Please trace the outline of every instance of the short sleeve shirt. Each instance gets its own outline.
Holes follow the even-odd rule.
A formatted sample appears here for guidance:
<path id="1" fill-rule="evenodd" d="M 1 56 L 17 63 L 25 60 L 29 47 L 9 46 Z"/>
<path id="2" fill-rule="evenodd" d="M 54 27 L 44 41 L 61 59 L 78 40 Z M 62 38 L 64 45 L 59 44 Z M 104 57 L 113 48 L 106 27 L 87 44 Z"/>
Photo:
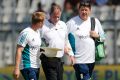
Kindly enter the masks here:
<path id="1" fill-rule="evenodd" d="M 17 44 L 23 46 L 24 48 L 24 50 L 22 52 L 21 62 L 20 67 L 21 69 L 26 68 L 31 68 L 29 67 L 34 68 L 39 68 L 40 64 L 39 55 L 41 55 L 37 52 L 40 50 L 41 42 L 40 35 L 39 31 L 34 31 L 31 27 L 27 27 L 29 28 L 24 29 L 20 34 L 18 38 Z"/>

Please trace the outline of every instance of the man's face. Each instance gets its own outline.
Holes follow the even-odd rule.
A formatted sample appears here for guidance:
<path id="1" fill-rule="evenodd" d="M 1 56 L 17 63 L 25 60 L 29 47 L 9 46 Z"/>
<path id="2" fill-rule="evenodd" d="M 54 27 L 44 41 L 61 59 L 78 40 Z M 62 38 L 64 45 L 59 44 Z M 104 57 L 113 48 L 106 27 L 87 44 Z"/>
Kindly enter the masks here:
<path id="1" fill-rule="evenodd" d="M 51 14 L 51 18 L 54 23 L 56 23 L 60 20 L 61 12 L 59 9 L 57 9 Z"/>
<path id="2" fill-rule="evenodd" d="M 79 14 L 81 19 L 83 20 L 87 20 L 88 16 L 89 17 L 91 10 L 89 7 L 81 6 L 79 9 Z"/>
<path id="3" fill-rule="evenodd" d="M 43 27 L 43 23 L 44 23 L 42 20 L 40 23 L 39 21 L 36 25 L 36 26 L 38 29 Z"/>
<path id="4" fill-rule="evenodd" d="M 39 27 L 42 28 L 43 27 L 43 23 L 45 22 L 39 22 Z"/>

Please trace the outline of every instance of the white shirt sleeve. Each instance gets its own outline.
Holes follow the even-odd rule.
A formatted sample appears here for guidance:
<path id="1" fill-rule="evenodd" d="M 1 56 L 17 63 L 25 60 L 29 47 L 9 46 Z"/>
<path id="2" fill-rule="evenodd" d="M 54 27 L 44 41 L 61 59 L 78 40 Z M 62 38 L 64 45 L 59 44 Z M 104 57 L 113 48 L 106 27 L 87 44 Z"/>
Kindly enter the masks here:
<path id="1" fill-rule="evenodd" d="M 18 36 L 17 44 L 22 46 L 25 47 L 28 42 L 28 41 L 27 37 L 28 39 L 27 35 L 28 36 L 27 32 L 22 32 L 24 33 L 20 33 L 19 38 Z"/>
<path id="2" fill-rule="evenodd" d="M 94 19 L 96 20 L 96 25 L 98 28 L 98 32 L 100 36 L 100 41 L 104 41 L 105 39 L 105 34 L 101 24 L 99 20 L 98 19 Z"/>
<path id="3" fill-rule="evenodd" d="M 65 23 L 67 24 L 66 27 L 67 27 L 66 30 L 66 37 L 65 46 L 66 46 L 70 49 L 68 53 L 70 56 L 74 56 L 74 54 L 72 50 L 72 48 L 68 39 L 68 35 L 70 30 L 69 31 L 68 25 L 71 25 L 69 23 Z"/>

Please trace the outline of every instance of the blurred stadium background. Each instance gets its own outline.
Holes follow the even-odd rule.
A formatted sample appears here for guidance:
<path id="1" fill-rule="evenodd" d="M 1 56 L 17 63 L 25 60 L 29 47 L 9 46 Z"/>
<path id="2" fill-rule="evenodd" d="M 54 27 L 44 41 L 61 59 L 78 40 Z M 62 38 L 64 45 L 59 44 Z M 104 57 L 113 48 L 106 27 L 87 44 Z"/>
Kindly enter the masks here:
<path id="1" fill-rule="evenodd" d="M 29 25 L 30 25 L 30 21 L 31 15 L 34 11 L 44 11 L 46 14 L 47 18 L 49 18 L 49 14 L 48 16 L 49 10 L 50 8 L 53 3 L 55 3 L 59 4 L 64 12 L 65 4 L 66 1 L 70 1 L 72 7 L 71 8 L 74 14 L 71 16 L 68 17 L 72 17 L 77 14 L 76 10 L 77 8 L 77 4 L 79 0 L 0 0 L 0 80 L 13 80 L 10 78 L 3 79 L 2 77 L 10 76 L 11 77 L 12 73 L 12 69 L 13 69 L 16 46 L 16 40 L 18 35 L 20 31 Z M 106 58 L 101 61 L 96 63 L 97 65 L 95 69 L 96 71 L 106 70 L 106 71 L 99 73 L 103 75 L 100 76 L 101 79 L 94 78 L 93 80 L 120 80 L 120 78 L 118 77 L 117 77 L 120 72 L 119 66 L 120 62 L 120 1 L 118 0 L 92 0 L 93 2 L 92 11 L 91 16 L 96 17 L 100 20 L 102 24 L 106 34 L 105 51 L 106 49 Z M 69 66 L 65 66 L 65 74 L 67 74 L 69 77 L 64 79 L 65 80 L 73 80 L 75 79 L 71 78 L 70 79 L 69 73 L 66 73 L 68 71 L 68 72 L 72 71 L 74 72 L 72 68 Z M 66 22 L 64 19 L 62 20 Z M 41 79 L 39 80 L 43 80 L 45 79 Z M 107 74 L 105 73 L 110 72 Z M 107 76 L 108 78 L 105 77 Z M 41 10 L 40 8 L 41 6 Z M 63 17 L 62 15 L 61 17 Z M 22 80 L 21 78 L 20 80 Z M 111 66 L 113 67 L 110 67 Z M 113 77 L 110 77 L 111 76 Z"/>

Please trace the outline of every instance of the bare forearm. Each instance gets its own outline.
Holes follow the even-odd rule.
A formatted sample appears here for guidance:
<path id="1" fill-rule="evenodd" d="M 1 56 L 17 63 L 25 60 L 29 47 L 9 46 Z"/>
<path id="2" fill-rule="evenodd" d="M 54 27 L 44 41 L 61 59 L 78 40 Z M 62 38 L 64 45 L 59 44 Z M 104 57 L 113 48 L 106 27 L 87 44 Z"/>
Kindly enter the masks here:
<path id="1" fill-rule="evenodd" d="M 18 53 L 16 53 L 15 62 L 15 68 L 19 68 L 21 57 L 21 53 L 16 52 Z"/>
<path id="2" fill-rule="evenodd" d="M 20 64 L 21 58 L 23 47 L 21 46 L 17 46 L 15 58 L 15 68 L 14 66 L 13 76 L 15 80 L 18 80 L 20 74 L 20 70 L 19 66 Z"/>
<path id="3" fill-rule="evenodd" d="M 15 59 L 15 68 L 19 68 L 20 63 L 21 59 L 22 52 L 23 48 L 21 47 L 17 47 Z"/>

